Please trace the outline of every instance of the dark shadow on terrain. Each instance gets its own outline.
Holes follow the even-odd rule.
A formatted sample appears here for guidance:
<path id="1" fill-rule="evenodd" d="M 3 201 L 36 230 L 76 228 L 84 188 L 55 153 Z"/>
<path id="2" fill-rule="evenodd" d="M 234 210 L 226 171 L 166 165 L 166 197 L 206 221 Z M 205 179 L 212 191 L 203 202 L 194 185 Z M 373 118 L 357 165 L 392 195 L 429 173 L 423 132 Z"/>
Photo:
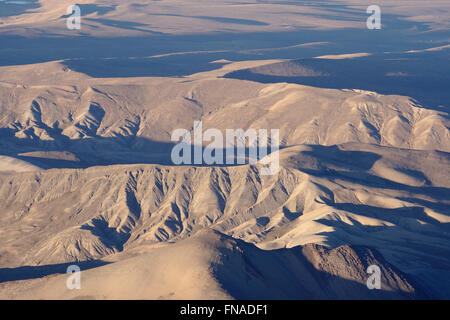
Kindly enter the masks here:
<path id="1" fill-rule="evenodd" d="M 290 163 L 300 170 L 313 176 L 322 177 L 326 178 L 331 181 L 335 181 L 342 180 L 355 183 L 374 188 L 379 188 L 405 191 L 414 194 L 431 195 L 435 198 L 441 200 L 449 200 L 450 188 L 429 186 L 425 180 L 423 186 L 412 186 L 400 183 L 380 177 L 367 172 L 381 156 L 374 153 L 365 151 L 353 151 L 341 150 L 336 146 L 308 145 L 314 150 L 310 151 L 303 151 L 302 155 L 291 161 Z M 320 158 L 320 162 L 316 160 Z"/>
<path id="2" fill-rule="evenodd" d="M 26 13 L 26 10 L 39 8 L 40 6 L 37 0 L 26 0 L 25 3 L 14 3 L 14 1 L 8 1 L 8 3 L 0 2 L 0 18 L 5 17 L 10 17 L 20 15 Z M 1 22 L 0 20 L 0 24 L 1 26 Z"/>
<path id="3" fill-rule="evenodd" d="M 387 224 L 374 226 L 361 224 L 350 216 L 346 216 L 350 221 L 342 221 L 338 219 L 328 219 L 322 218 L 314 221 L 331 228 L 330 231 L 319 234 L 325 237 L 325 243 L 332 247 L 337 243 L 350 243 L 374 246 L 381 251 L 389 261 L 403 270 L 414 270 L 415 277 L 429 294 L 440 299 L 449 298 L 450 280 L 450 247 L 445 243 L 450 243 L 450 223 L 441 223 L 425 210 L 425 206 L 444 216 L 450 216 L 450 188 L 432 186 L 424 179 L 424 186 L 411 186 L 375 176 L 368 172 L 380 156 L 370 152 L 341 150 L 334 146 L 320 146 L 310 145 L 313 151 L 304 151 L 289 163 L 296 168 L 310 175 L 324 178 L 339 185 L 344 181 L 358 184 L 363 189 L 365 187 L 396 191 L 401 191 L 411 195 L 406 198 L 396 197 L 397 199 L 410 202 L 409 206 L 400 206 L 393 208 L 386 208 L 353 202 L 338 202 L 331 191 L 322 186 L 326 196 L 320 197 L 320 201 L 336 211 L 341 210 L 361 217 L 383 221 Z M 399 250 L 403 250 L 403 254 L 410 255 L 416 259 L 410 261 L 398 258 Z M 409 244 L 401 246 L 397 245 L 396 240 Z M 436 202 L 426 201 L 428 197 L 436 199 Z M 429 237 L 427 241 L 421 241 L 422 237 Z M 320 163 L 313 161 L 320 158 Z M 376 245 L 369 240 L 376 240 Z"/>
<path id="4" fill-rule="evenodd" d="M 110 78 L 121 77 L 125 74 L 129 77 L 145 77 L 149 76 L 158 77 L 178 77 L 185 76 L 199 72 L 210 71 L 219 68 L 225 64 L 221 63 L 209 63 L 217 58 L 219 60 L 220 55 L 211 55 L 211 60 L 205 61 L 199 55 L 191 54 L 186 54 L 185 60 L 190 59 L 188 64 L 175 57 L 149 58 L 121 58 L 99 59 L 74 59 L 65 61 L 62 63 L 70 69 L 80 72 L 92 75 L 99 78 Z"/>
<path id="5" fill-rule="evenodd" d="M 411 219 L 416 219 L 425 223 L 434 225 L 441 229 L 446 234 L 450 234 L 450 224 L 443 224 L 426 214 L 423 207 L 417 206 L 393 208 L 388 208 L 376 207 L 362 204 L 344 203 L 338 203 L 325 201 L 326 204 L 334 208 L 363 216 L 370 217 L 391 222 L 393 224 L 397 225 L 402 224 L 400 220 Z M 358 225 L 361 227 L 376 230 L 377 228 L 382 229 L 385 227 L 375 227 Z M 419 222 L 416 222 L 415 227 L 421 226 Z M 450 212 L 442 213 L 450 216 Z M 449 250 L 449 257 L 450 255 L 450 248 Z"/>
<path id="6" fill-rule="evenodd" d="M 116 228 L 110 227 L 109 226 L 107 221 L 100 219 L 92 219 L 93 226 L 87 225 L 83 225 L 80 229 L 84 230 L 88 230 L 94 235 L 98 237 L 102 243 L 106 244 L 109 248 L 115 249 L 119 251 L 123 251 L 123 246 L 129 238 L 130 234 L 126 232 L 121 233 L 116 231 Z"/>
<path id="7" fill-rule="evenodd" d="M 224 17 L 204 16 L 191 16 L 176 14 L 168 14 L 157 13 L 151 15 L 160 16 L 167 16 L 174 17 L 191 18 L 196 19 L 207 20 L 224 23 L 231 24 L 251 25 L 252 26 L 266 26 L 270 24 L 263 22 L 255 20 L 245 19 L 240 19 Z"/>
<path id="8" fill-rule="evenodd" d="M 37 137 L 24 138 L 20 139 L 14 136 L 15 130 L 7 128 L 0 128 L 0 155 L 7 156 L 23 160 L 44 169 L 57 168 L 84 168 L 95 166 L 126 164 L 154 164 L 174 166 L 171 156 L 172 150 L 177 143 L 173 142 L 160 142 L 137 136 L 127 136 L 103 137 L 94 135 L 79 139 L 70 139 L 64 135 L 55 136 L 55 141 L 41 140 Z M 249 149 L 245 147 L 245 163 L 239 163 L 236 158 L 239 149 L 234 149 L 234 159 L 232 164 L 226 164 L 227 149 L 220 149 L 223 155 L 222 163 L 211 165 L 217 167 L 225 167 L 249 164 Z M 203 161 L 198 164 L 194 163 L 194 146 L 191 145 L 191 163 L 181 164 L 179 166 L 196 166 L 200 167 L 209 166 Z M 54 158 L 59 154 L 72 156 L 75 160 L 60 159 Z M 266 153 L 271 154 L 270 146 Z"/>
<path id="9" fill-rule="evenodd" d="M 229 78 L 255 81 L 263 83 L 274 83 L 283 82 L 314 86 L 315 87 L 338 89 L 359 89 L 373 91 L 382 94 L 392 94 L 412 97 L 420 102 L 426 108 L 431 108 L 443 111 L 450 110 L 450 74 L 447 68 L 450 64 L 450 50 L 444 50 L 440 52 L 431 52 L 415 54 L 381 54 L 372 56 L 349 59 L 304 59 L 270 65 L 251 69 L 241 70 L 229 73 L 224 77 Z M 440 104 L 448 109 L 439 108 Z"/>
<path id="10" fill-rule="evenodd" d="M 296 83 L 324 88 L 369 90 L 384 94 L 394 94 L 410 96 L 427 107 L 438 109 L 440 104 L 450 108 L 450 91 L 447 86 L 450 81 L 450 50 L 405 54 L 404 51 L 429 48 L 447 44 L 450 31 L 444 30 L 430 32 L 425 24 L 404 20 L 401 16 L 383 15 L 383 28 L 379 30 L 356 29 L 320 30 L 305 29 L 283 32 L 236 33 L 221 33 L 190 35 L 169 35 L 143 29 L 146 24 L 97 18 L 84 18 L 85 22 L 94 21 L 113 28 L 141 31 L 150 35 L 130 37 L 97 38 L 80 34 L 71 37 L 63 36 L 32 38 L 0 34 L 0 66 L 20 65 L 60 60 L 70 69 L 96 77 L 132 77 L 165 76 L 181 77 L 195 73 L 213 70 L 222 65 L 209 62 L 222 59 L 233 61 L 271 59 L 294 59 L 294 62 L 240 71 L 228 74 L 227 78 L 243 79 L 266 83 L 279 82 Z M 333 15 L 334 19 L 367 19 L 366 12 L 340 5 L 334 5 L 318 2 L 318 6 L 327 8 L 332 13 L 346 14 L 342 17 Z M 366 51 L 374 56 L 342 60 L 310 59 L 320 55 L 345 54 Z M 97 14 L 101 16 L 115 9 L 114 6 L 87 5 L 82 5 L 82 14 Z M 314 76 L 293 73 L 289 71 L 294 64 L 317 72 Z M 242 24 L 253 24 L 258 22 L 227 18 L 222 22 Z M 217 20 L 224 19 L 219 17 L 192 16 L 192 18 Z M 301 44 L 314 42 L 319 44 L 309 46 L 297 46 Z M 172 17 L 177 14 L 164 14 Z M 291 4 L 298 3 L 286 1 Z"/>
<path id="11" fill-rule="evenodd" d="M 425 200 L 421 199 L 411 198 L 403 198 L 399 197 L 398 199 L 402 201 L 406 201 L 409 202 L 413 201 L 420 205 L 425 206 L 434 210 L 441 213 L 446 212 L 450 212 L 450 205 L 443 203 L 438 203 Z M 450 200 L 450 195 L 449 198 Z"/>
<path id="12" fill-rule="evenodd" d="M 99 16 L 101 16 L 113 11 L 114 11 L 117 6 L 118 5 L 106 5 L 86 4 L 77 4 L 80 8 L 80 13 L 82 17 L 88 15 L 95 13 Z M 60 17 L 63 19 L 65 19 L 71 16 L 70 14 L 67 14 Z"/>
<path id="13" fill-rule="evenodd" d="M 159 32 L 148 30 L 142 28 L 150 25 L 129 21 L 122 21 L 109 19 L 87 18 L 85 20 L 93 22 L 97 22 L 104 26 L 107 26 L 116 28 L 120 29 L 129 30 L 139 31 L 152 34 L 162 34 Z"/>
<path id="14" fill-rule="evenodd" d="M 445 243 L 450 241 L 450 223 L 436 224 L 431 225 L 416 223 L 413 228 L 404 223 L 394 226 L 373 226 L 363 225 L 352 218 L 350 224 L 342 221 L 319 219 L 314 221 L 330 227 L 335 231 L 318 233 L 327 239 L 326 243 L 332 247 L 336 243 L 342 243 L 342 238 L 349 239 L 360 239 L 352 241 L 359 244 L 375 246 L 369 241 L 359 240 L 367 238 L 367 234 L 371 234 L 371 239 L 376 239 L 377 243 L 376 248 L 392 263 L 397 267 L 403 270 L 414 269 L 414 275 L 410 275 L 410 280 L 419 285 L 428 297 L 435 299 L 449 299 L 450 285 L 450 248 L 445 248 Z M 369 216 L 368 212 L 376 213 L 379 218 L 388 221 L 395 221 L 402 218 L 395 215 L 404 215 L 404 211 L 400 209 L 387 210 L 379 208 L 371 208 L 367 211 L 367 206 L 349 206 L 349 204 L 337 204 L 345 210 L 350 209 L 352 213 L 364 216 Z M 429 235 L 441 238 L 440 243 L 415 241 L 417 234 L 425 236 Z M 409 247 L 400 248 L 390 239 L 397 239 L 401 241 L 408 241 Z M 415 260 L 398 259 L 399 250 L 403 250 L 403 254 L 415 256 Z"/>
<path id="15" fill-rule="evenodd" d="M 402 20 L 400 16 L 383 15 L 386 27 L 381 30 L 353 29 L 331 30 L 315 30 L 304 28 L 300 30 L 281 32 L 223 33 L 181 35 L 153 34 L 131 37 L 96 38 L 79 33 L 75 36 L 61 36 L 33 38 L 1 34 L 0 41 L 3 45 L 0 49 L 0 66 L 20 65 L 59 60 L 65 60 L 65 64 L 74 70 L 96 77 L 173 76 L 181 76 L 217 68 L 211 61 L 221 59 L 227 59 L 233 61 L 271 59 L 303 59 L 325 54 L 340 54 L 358 52 L 380 53 L 385 52 L 401 52 L 407 50 L 428 48 L 449 38 L 449 30 L 423 33 L 427 28 L 425 24 Z M 141 30 L 144 25 L 128 22 L 91 18 L 97 22 L 120 29 Z M 113 8 L 95 6 L 85 8 L 87 14 L 96 12 L 100 15 Z M 183 52 L 199 52 L 194 54 L 154 58 L 149 61 L 149 56 Z M 226 23 L 251 24 L 256 22 L 227 18 Z M 364 10 L 356 15 L 365 21 L 367 16 Z M 340 6 L 335 6 L 331 10 L 355 10 Z M 194 18 L 218 20 L 223 18 L 198 16 Z M 297 45 L 312 42 L 321 43 L 320 45 L 302 46 Z M 115 63 L 107 59 L 116 59 Z M 446 70 L 446 65 L 440 66 Z"/>
<path id="16" fill-rule="evenodd" d="M 15 157 L 26 161 L 43 168 L 85 168 L 97 165 L 130 164 L 139 164 L 143 163 L 156 164 L 172 164 L 170 156 L 174 144 L 170 143 L 158 142 L 147 139 L 134 136 L 126 137 L 116 137 L 106 138 L 97 136 L 88 138 L 71 140 L 64 136 L 54 141 L 47 141 L 32 139 L 19 139 L 11 135 L 13 131 L 2 130 L 0 133 L 10 138 L 3 138 L 0 142 L 0 154 Z M 67 152 L 76 156 L 80 161 L 72 161 L 25 156 L 19 154 L 30 152 Z"/>
<path id="17" fill-rule="evenodd" d="M 302 212 L 292 212 L 284 206 L 282 209 L 283 211 L 284 216 L 290 221 L 292 221 L 296 219 L 302 215 Z M 266 223 L 267 224 L 270 220 Z"/>
<path id="18" fill-rule="evenodd" d="M 321 164 L 316 161 L 312 162 L 318 166 L 307 168 L 304 169 L 315 169 L 319 171 L 325 171 L 329 165 L 346 168 L 351 168 L 352 170 L 363 171 L 369 170 L 373 166 L 375 162 L 381 158 L 378 154 L 364 151 L 342 150 L 336 145 L 331 146 L 315 145 L 308 145 L 313 151 L 303 151 L 302 154 L 308 156 L 307 158 L 301 157 L 295 158 L 296 162 L 295 163 L 299 169 L 303 169 L 304 161 L 313 159 L 320 159 Z M 311 166 L 310 161 L 308 166 Z"/>
<path id="19" fill-rule="evenodd" d="M 337 170 L 331 169 L 324 172 L 322 171 L 298 168 L 302 171 L 311 175 L 319 177 L 325 177 L 331 181 L 343 180 L 356 183 L 370 187 L 404 191 L 417 194 L 427 195 L 431 195 L 435 198 L 441 200 L 449 200 L 450 188 L 429 186 L 411 186 L 396 182 L 361 171 L 357 171 Z"/>
<path id="20" fill-rule="evenodd" d="M 87 261 L 67 263 L 49 265 L 35 266 L 25 266 L 14 268 L 0 268 L 0 283 L 11 281 L 25 280 L 41 278 L 52 275 L 63 274 L 67 273 L 67 268 L 72 265 L 76 265 L 80 267 L 81 271 L 99 267 L 110 263 L 100 260 L 94 260 L 92 261 Z"/>
<path id="21" fill-rule="evenodd" d="M 70 169 L 81 168 L 85 168 L 89 166 L 85 161 L 79 160 L 81 161 L 76 161 L 60 159 L 55 159 L 44 157 L 34 156 L 14 155 L 13 157 L 24 161 L 45 169 L 56 168 L 66 168 Z"/>
<path id="22" fill-rule="evenodd" d="M 260 250 L 253 245 L 234 238 L 241 250 L 232 250 L 225 248 L 220 248 L 221 258 L 220 262 L 212 268 L 214 275 L 228 293 L 237 300 L 246 299 L 250 300 L 281 299 L 295 300 L 302 299 L 420 299 L 429 298 L 428 294 L 411 275 L 405 273 L 388 262 L 377 250 L 364 246 L 351 246 L 359 259 L 354 260 L 354 257 L 345 257 L 351 267 L 360 268 L 365 271 L 370 264 L 376 263 L 381 268 L 383 276 L 395 274 L 402 279 L 413 285 L 417 291 L 411 293 L 399 291 L 393 292 L 385 290 L 369 290 L 367 286 L 356 281 L 342 278 L 333 274 L 316 269 L 310 261 L 302 246 L 287 249 L 267 250 Z M 305 272 L 300 279 L 294 274 L 297 268 Z M 320 255 L 319 250 L 313 254 Z M 222 236 L 230 239 L 227 235 Z"/>

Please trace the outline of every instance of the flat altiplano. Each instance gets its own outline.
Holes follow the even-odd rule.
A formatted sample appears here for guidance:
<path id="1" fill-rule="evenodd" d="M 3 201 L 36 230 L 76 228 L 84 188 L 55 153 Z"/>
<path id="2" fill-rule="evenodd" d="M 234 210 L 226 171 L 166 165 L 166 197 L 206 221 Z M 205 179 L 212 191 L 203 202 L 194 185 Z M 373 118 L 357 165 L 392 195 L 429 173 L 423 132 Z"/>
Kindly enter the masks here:
<path id="1" fill-rule="evenodd" d="M 0 299 L 125 300 L 135 299 L 158 300 L 450 299 L 450 7 L 449 1 L 378 1 L 380 25 L 370 1 L 343 0 L 303 1 L 82 0 L 76 4 L 68 0 L 0 1 Z M 188 306 L 184 313 L 214 315 L 214 311 Z"/>

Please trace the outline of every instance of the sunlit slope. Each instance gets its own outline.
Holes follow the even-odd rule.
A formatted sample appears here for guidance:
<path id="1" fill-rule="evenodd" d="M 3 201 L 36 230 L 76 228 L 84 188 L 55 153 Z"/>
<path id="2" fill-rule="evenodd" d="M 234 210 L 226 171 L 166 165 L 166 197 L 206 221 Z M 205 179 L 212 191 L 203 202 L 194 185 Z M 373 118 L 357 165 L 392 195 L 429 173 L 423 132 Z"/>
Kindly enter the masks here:
<path id="1" fill-rule="evenodd" d="M 83 25 L 81 30 L 66 30 L 67 9 L 75 3 L 68 0 L 41 0 L 33 2 L 32 6 L 24 5 L 22 10 L 16 10 L 13 15 L 1 15 L 3 31 L 32 35 L 58 34 L 73 35 L 114 36 L 176 34 L 191 33 L 207 33 L 220 31 L 247 32 L 282 31 L 299 29 L 333 30 L 347 28 L 365 28 L 367 19 L 366 8 L 373 4 L 369 1 L 343 0 L 322 1 L 318 3 L 310 2 L 250 1 L 243 3 L 237 0 L 225 1 L 179 1 L 111 0 L 107 1 L 81 0 L 77 2 L 81 9 Z M 439 30 L 448 27 L 448 2 L 444 0 L 427 1 L 426 5 L 414 0 L 406 0 L 393 2 L 385 0 L 378 3 L 383 9 L 387 22 L 391 14 L 397 14 L 405 20 L 428 23 L 433 29 Z"/>
<path id="2" fill-rule="evenodd" d="M 83 170 L 53 170 L 0 176 L 0 195 L 3 204 L 1 218 L 2 263 L 4 267 L 27 265 L 44 265 L 90 259 L 98 259 L 142 245 L 154 246 L 166 241 L 178 241 L 205 227 L 213 228 L 231 236 L 253 243 L 264 249 L 288 248 L 309 243 L 317 243 L 332 247 L 348 243 L 368 246 L 379 250 L 387 260 L 404 271 L 439 281 L 442 288 L 448 287 L 445 272 L 435 266 L 448 266 L 448 209 L 448 177 L 449 153 L 433 151 L 414 151 L 357 144 L 347 144 L 340 146 L 298 146 L 281 151 L 281 169 L 275 176 L 260 176 L 260 165 L 222 168 L 153 166 L 155 165 L 96 167 Z"/>
<path id="3" fill-rule="evenodd" d="M 205 229 L 187 239 L 159 248 L 151 249 L 81 273 L 81 290 L 66 290 L 67 275 L 56 276 L 17 283 L 7 283 L 0 287 L 0 297 L 6 298 L 33 299 L 38 297 L 42 299 L 234 299 L 361 299 L 414 298 L 427 297 L 418 285 L 406 275 L 385 261 L 379 253 L 371 249 L 363 247 L 342 246 L 332 250 L 316 245 L 270 251 L 261 250 L 253 245 L 226 236 L 218 232 Z M 381 270 L 382 290 L 368 290 L 366 286 L 367 277 L 366 270 L 369 265 L 378 265 Z"/>
<path id="4" fill-rule="evenodd" d="M 245 68 L 245 64 L 232 64 L 215 71 L 196 74 L 184 80 L 174 78 L 92 79 L 75 72 L 68 72 L 58 63 L 22 67 L 24 72 L 38 73 L 48 67 L 62 80 L 57 83 L 50 77 L 43 77 L 38 85 L 33 77 L 15 84 L 6 81 L 0 82 L 0 109 L 2 116 L 0 122 L 3 150 L 11 155 L 39 151 L 67 151 L 86 163 L 79 165 L 129 163 L 130 157 L 123 157 L 123 151 L 133 152 L 133 158 L 137 163 L 161 162 L 172 146 L 170 136 L 175 129 L 182 128 L 191 130 L 195 120 L 203 120 L 203 129 L 214 128 L 224 131 L 228 129 L 280 129 L 280 145 L 287 146 L 305 143 L 310 144 L 331 145 L 349 142 L 358 142 L 412 149 L 450 151 L 449 115 L 445 110 L 429 109 L 407 97 L 391 95 L 382 95 L 368 91 L 323 89 L 293 84 L 262 84 L 248 81 L 217 78 L 235 68 Z M 18 74 L 10 68 L 5 68 L 4 76 Z"/>

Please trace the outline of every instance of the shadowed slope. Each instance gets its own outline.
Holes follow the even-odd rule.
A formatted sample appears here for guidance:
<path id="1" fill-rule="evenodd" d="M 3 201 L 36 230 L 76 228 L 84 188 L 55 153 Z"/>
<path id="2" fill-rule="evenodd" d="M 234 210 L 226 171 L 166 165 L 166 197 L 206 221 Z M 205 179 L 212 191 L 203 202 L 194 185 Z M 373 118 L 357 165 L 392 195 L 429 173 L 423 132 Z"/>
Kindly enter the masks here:
<path id="1" fill-rule="evenodd" d="M 314 146 L 298 146 L 280 150 L 280 170 L 275 176 L 260 176 L 260 166 L 210 167 L 180 167 L 153 165 L 125 165 L 72 170 L 54 170 L 0 175 L 0 197 L 3 201 L 0 217 L 3 267 L 52 264 L 83 260 L 101 259 L 119 252 L 125 253 L 141 246 L 157 246 L 162 243 L 179 241 L 206 227 L 255 244 L 262 249 L 290 248 L 310 243 L 322 244 L 332 248 L 346 244 L 367 246 L 380 251 L 393 265 L 430 283 L 441 283 L 435 292 L 427 287 L 429 293 L 439 297 L 445 297 L 450 286 L 446 274 L 450 264 L 448 257 L 449 192 L 448 179 L 442 173 L 450 166 L 448 153 L 432 151 L 415 151 L 360 144 L 348 144 L 334 147 Z"/>
<path id="2" fill-rule="evenodd" d="M 302 248 L 285 249 L 270 251 L 263 251 L 250 244 L 229 237 L 212 230 L 203 230 L 188 239 L 161 248 L 153 249 L 134 257 L 126 258 L 111 264 L 82 272 L 82 290 L 68 291 L 64 287 L 67 276 L 59 276 L 18 284 L 7 284 L 0 288 L 0 296 L 11 298 L 78 299 L 230 299 L 362 299 L 425 298 L 424 294 L 407 276 L 385 261 L 379 253 L 368 248 L 345 246 L 330 250 L 318 245 L 307 245 Z M 381 269 L 382 290 L 369 290 L 366 286 L 367 275 L 366 270 L 369 265 L 378 265 Z"/>

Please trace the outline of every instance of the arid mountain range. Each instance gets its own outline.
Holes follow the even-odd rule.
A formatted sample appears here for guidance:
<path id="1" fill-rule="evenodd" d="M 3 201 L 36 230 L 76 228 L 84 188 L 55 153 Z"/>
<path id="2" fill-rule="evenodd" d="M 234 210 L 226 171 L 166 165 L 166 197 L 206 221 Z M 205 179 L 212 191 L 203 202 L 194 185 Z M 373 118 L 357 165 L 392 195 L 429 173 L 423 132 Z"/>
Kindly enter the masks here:
<path id="1" fill-rule="evenodd" d="M 0 75 L 0 299 L 450 299 L 450 102 L 448 2 L 432 0 L 425 10 L 418 1 L 380 1 L 386 15 L 386 44 L 377 36 L 375 42 L 348 42 L 352 29 L 359 40 L 365 37 L 366 5 L 356 1 L 250 1 L 244 4 L 237 1 L 82 1 L 82 30 L 65 29 L 66 10 L 71 1 L 42 0 L 21 4 L 0 3 Z M 179 128 L 194 132 L 194 121 L 202 121 L 203 129 L 278 129 L 280 133 L 279 170 L 273 175 L 261 175 L 262 163 L 238 165 L 176 165 L 171 162 L 172 133 Z M 81 267 L 82 289 L 66 289 L 66 268 L 74 263 Z M 367 289 L 367 268 L 373 264 L 381 268 L 381 290 Z"/>

